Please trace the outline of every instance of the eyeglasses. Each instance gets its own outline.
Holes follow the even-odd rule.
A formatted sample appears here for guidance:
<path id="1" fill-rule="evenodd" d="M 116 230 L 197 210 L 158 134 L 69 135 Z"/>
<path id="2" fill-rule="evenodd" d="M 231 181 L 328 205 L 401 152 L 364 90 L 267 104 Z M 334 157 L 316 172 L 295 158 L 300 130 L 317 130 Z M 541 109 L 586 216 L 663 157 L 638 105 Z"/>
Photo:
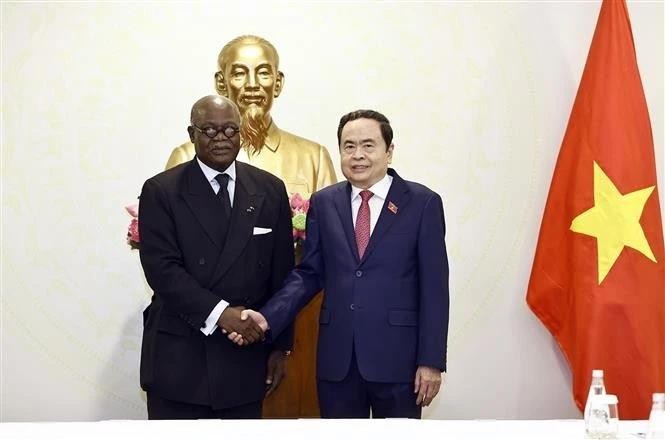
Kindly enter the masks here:
<path id="1" fill-rule="evenodd" d="M 217 129 L 210 127 L 203 129 L 195 125 L 191 126 L 201 133 L 212 139 L 216 137 L 220 132 L 227 138 L 230 139 L 239 133 L 240 128 L 234 125 L 228 125 L 219 129 Z"/>

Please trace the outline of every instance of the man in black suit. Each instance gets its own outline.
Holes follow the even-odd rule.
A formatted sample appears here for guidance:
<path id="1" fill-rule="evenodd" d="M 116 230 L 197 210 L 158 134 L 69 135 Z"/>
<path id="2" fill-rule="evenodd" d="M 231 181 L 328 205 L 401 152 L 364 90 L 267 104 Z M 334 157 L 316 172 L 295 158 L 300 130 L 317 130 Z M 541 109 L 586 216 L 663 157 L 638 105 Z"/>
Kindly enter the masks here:
<path id="1" fill-rule="evenodd" d="M 140 374 L 141 385 L 146 393 L 149 419 L 260 418 L 263 397 L 279 384 L 284 372 L 284 357 L 292 342 L 292 332 L 288 332 L 270 346 L 261 341 L 264 333 L 251 320 L 241 321 L 240 312 L 245 308 L 260 308 L 281 285 L 294 263 L 290 207 L 284 184 L 280 179 L 255 167 L 235 161 L 240 147 L 239 126 L 241 117 L 235 104 L 221 96 L 207 96 L 194 103 L 188 132 L 197 152 L 194 159 L 150 178 L 144 184 L 140 200 L 141 262 L 148 282 L 154 291 L 152 302 L 145 312 Z M 239 348 L 226 338 L 225 333 L 238 332 L 250 341 L 260 341 L 248 348 Z"/>

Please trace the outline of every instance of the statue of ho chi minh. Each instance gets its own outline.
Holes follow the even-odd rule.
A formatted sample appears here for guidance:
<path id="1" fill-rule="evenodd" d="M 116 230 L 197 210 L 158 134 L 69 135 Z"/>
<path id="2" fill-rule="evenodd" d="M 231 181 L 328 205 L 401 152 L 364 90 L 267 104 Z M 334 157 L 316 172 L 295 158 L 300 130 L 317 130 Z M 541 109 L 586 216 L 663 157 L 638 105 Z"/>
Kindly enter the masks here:
<path id="1" fill-rule="evenodd" d="M 241 140 L 242 150 L 237 159 L 244 161 L 272 173 L 283 180 L 289 193 L 310 193 L 336 182 L 335 172 L 328 151 L 321 145 L 300 137 L 278 128 L 270 113 L 274 99 L 279 96 L 283 88 L 285 79 L 284 74 L 279 69 L 279 56 L 272 44 L 261 37 L 248 35 L 233 39 L 223 47 L 218 58 L 218 70 L 214 76 L 217 93 L 230 99 L 237 104 L 241 112 Z M 166 166 L 167 169 L 194 158 L 194 147 L 191 142 L 187 142 L 173 150 Z"/>

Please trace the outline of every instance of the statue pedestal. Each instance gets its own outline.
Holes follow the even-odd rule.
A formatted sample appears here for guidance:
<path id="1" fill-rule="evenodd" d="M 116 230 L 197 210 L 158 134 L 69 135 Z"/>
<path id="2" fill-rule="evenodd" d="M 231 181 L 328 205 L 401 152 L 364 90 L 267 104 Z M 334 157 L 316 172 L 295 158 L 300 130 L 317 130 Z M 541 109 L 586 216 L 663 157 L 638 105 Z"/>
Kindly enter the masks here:
<path id="1" fill-rule="evenodd" d="M 295 323 L 295 333 L 293 353 L 287 360 L 287 371 L 286 376 L 276 391 L 264 401 L 263 412 L 263 418 L 320 418 L 316 384 L 316 352 L 319 324 L 319 315 L 323 296 L 320 292 L 299 314 Z"/>
<path id="2" fill-rule="evenodd" d="M 298 315 L 295 322 L 294 337 L 294 344 L 292 354 L 287 360 L 287 367 L 286 376 L 278 388 L 263 402 L 263 418 L 320 418 L 316 381 L 316 354 L 319 325 L 319 317 L 323 296 L 321 291 L 314 298 Z M 302 260 L 303 251 L 302 244 L 295 246 L 295 256 L 296 264 Z"/>

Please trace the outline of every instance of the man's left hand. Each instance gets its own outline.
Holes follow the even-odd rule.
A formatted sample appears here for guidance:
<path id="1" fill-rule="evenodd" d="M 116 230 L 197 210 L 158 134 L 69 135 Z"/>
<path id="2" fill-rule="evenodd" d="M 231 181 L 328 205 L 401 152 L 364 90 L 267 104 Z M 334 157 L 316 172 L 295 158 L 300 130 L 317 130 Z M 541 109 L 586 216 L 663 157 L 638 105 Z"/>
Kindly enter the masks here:
<path id="1" fill-rule="evenodd" d="M 282 350 L 275 350 L 271 352 L 268 360 L 267 369 L 266 386 L 268 386 L 266 396 L 269 396 L 279 385 L 286 374 L 286 356 Z"/>
<path id="2" fill-rule="evenodd" d="M 417 393 L 417 397 L 416 404 L 425 407 L 429 405 L 438 393 L 442 382 L 441 373 L 438 369 L 425 366 L 419 366 L 416 372 L 415 379 L 415 388 L 414 393 Z"/>

